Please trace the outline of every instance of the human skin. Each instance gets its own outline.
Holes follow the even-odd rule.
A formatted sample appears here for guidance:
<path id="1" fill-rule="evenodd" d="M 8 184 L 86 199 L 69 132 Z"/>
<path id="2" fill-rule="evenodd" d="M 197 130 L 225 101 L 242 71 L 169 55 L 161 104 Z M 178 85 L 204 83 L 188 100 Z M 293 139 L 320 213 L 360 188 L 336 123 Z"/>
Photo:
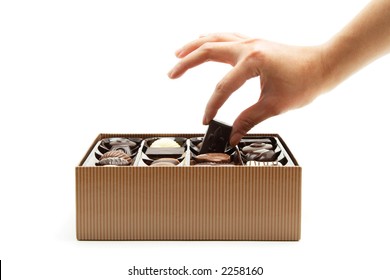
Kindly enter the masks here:
<path id="1" fill-rule="evenodd" d="M 259 77 L 260 81 L 260 96 L 257 102 L 243 111 L 234 121 L 230 141 L 230 145 L 236 145 L 243 136 L 257 124 L 269 118 L 293 109 L 299 108 L 308 104 L 321 94 L 327 92 L 335 87 L 355 72 L 376 59 L 390 52 L 390 0 L 373 0 L 346 26 L 328 41 L 320 45 L 314 46 L 294 46 L 277 43 L 261 39 L 253 39 L 240 34 L 232 33 L 219 33 L 202 36 L 178 49 L 175 54 L 180 60 L 167 75 L 174 80 L 182 75 L 189 69 L 208 61 L 213 61 L 230 64 L 234 66 L 217 85 L 206 106 L 203 123 L 208 124 L 216 115 L 218 111 L 231 94 L 243 85 L 248 79 Z"/>

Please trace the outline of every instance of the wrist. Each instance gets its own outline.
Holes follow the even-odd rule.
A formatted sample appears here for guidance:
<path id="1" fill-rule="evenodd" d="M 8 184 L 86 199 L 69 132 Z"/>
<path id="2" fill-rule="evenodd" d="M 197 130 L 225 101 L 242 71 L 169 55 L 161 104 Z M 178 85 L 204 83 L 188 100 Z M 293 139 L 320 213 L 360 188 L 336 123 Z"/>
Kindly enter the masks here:
<path id="1" fill-rule="evenodd" d="M 350 55 L 351 51 L 349 48 L 349 44 L 342 40 L 337 38 L 329 41 L 320 46 L 320 50 L 321 64 L 322 74 L 322 78 L 324 82 L 324 86 L 323 91 L 330 91 L 338 85 L 349 76 L 347 64 L 349 54 Z"/>

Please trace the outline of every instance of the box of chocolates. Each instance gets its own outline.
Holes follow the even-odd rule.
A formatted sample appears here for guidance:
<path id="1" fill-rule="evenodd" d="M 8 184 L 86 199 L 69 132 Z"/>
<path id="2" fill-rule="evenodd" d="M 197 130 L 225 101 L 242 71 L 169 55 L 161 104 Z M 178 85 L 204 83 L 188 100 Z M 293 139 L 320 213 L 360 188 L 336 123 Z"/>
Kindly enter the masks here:
<path id="1" fill-rule="evenodd" d="M 206 135 L 189 133 L 179 134 L 99 134 L 76 169 L 76 205 L 77 239 L 82 240 L 281 240 L 300 240 L 301 208 L 301 168 L 281 137 L 276 134 L 247 134 L 236 147 L 230 147 L 222 133 L 208 131 Z"/>

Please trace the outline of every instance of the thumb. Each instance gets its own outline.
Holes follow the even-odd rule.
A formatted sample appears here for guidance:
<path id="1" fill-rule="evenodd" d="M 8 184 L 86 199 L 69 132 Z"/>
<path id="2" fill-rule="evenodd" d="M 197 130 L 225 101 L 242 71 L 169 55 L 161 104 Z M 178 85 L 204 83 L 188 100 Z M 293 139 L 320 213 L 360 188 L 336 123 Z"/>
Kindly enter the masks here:
<path id="1" fill-rule="evenodd" d="M 268 107 L 264 103 L 261 99 L 259 101 L 248 108 L 241 113 L 236 119 L 233 124 L 230 140 L 230 144 L 233 146 L 237 145 L 243 136 L 245 136 L 249 130 L 259 123 L 267 119 L 274 114 L 269 113 Z"/>

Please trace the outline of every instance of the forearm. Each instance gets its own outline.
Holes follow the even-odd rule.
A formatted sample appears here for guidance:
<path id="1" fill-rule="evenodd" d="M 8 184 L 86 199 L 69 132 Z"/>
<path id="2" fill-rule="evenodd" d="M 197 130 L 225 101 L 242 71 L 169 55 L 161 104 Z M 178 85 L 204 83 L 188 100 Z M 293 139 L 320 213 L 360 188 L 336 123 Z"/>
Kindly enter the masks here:
<path id="1" fill-rule="evenodd" d="M 328 90 L 334 87 L 358 70 L 374 60 L 386 54 L 390 51 L 390 0 L 373 0 L 362 12 L 355 17 L 350 24 L 349 24 L 324 45 L 323 57 L 322 59 L 325 71 L 324 74 L 328 81 L 326 87 Z"/>

